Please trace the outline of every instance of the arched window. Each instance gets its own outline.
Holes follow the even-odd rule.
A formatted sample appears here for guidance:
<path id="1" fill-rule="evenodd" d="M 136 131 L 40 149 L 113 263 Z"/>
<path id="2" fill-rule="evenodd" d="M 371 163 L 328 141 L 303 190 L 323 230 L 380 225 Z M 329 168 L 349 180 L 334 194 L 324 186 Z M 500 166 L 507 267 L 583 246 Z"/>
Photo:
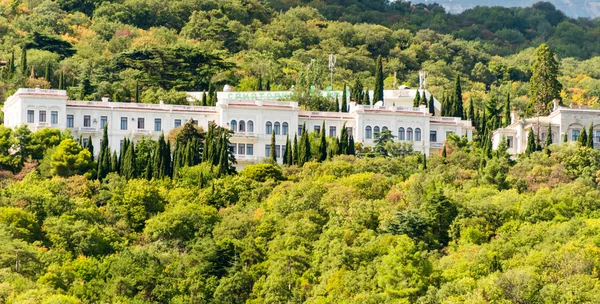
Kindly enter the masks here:
<path id="1" fill-rule="evenodd" d="M 253 121 L 248 121 L 247 124 L 247 131 L 250 132 L 254 132 L 253 127 Z"/>
<path id="2" fill-rule="evenodd" d="M 237 122 L 236 120 L 232 120 L 230 124 L 230 130 L 235 131 L 237 131 Z"/>
<path id="3" fill-rule="evenodd" d="M 289 131 L 289 126 L 287 122 L 284 122 L 282 125 L 282 135 L 287 135 Z"/>
<path id="4" fill-rule="evenodd" d="M 372 137 L 372 130 L 371 126 L 367 126 L 365 129 L 365 138 L 367 139 L 371 139 Z"/>
<path id="5" fill-rule="evenodd" d="M 276 135 L 279 135 L 280 133 L 280 124 L 279 122 L 275 122 L 274 125 L 274 130 Z"/>
<path id="6" fill-rule="evenodd" d="M 383 128 L 382 126 L 382 131 L 384 131 L 388 130 L 388 129 L 385 125 Z"/>
<path id="7" fill-rule="evenodd" d="M 405 140 L 405 129 L 402 127 L 401 126 L 398 130 L 398 140 L 403 141 Z"/>
<path id="8" fill-rule="evenodd" d="M 266 124 L 266 134 L 272 134 L 272 124 L 269 120 Z"/>
<path id="9" fill-rule="evenodd" d="M 239 132 L 245 132 L 245 123 L 242 119 L 240 122 L 239 120 Z"/>
<path id="10" fill-rule="evenodd" d="M 377 140 L 379 138 L 380 132 L 380 128 L 377 126 L 375 126 L 374 129 L 374 136 Z"/>
<path id="11" fill-rule="evenodd" d="M 421 141 L 421 130 L 420 128 L 416 128 L 415 131 L 415 141 Z"/>
<path id="12" fill-rule="evenodd" d="M 412 141 L 413 139 L 413 129 L 411 128 L 407 128 L 407 139 L 408 141 Z"/>

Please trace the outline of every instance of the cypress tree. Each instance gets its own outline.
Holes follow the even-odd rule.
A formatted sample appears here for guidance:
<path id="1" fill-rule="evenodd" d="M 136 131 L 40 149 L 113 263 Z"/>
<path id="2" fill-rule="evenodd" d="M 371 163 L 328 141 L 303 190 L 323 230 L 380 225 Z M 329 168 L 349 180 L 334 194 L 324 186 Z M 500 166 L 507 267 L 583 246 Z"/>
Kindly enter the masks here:
<path id="1" fill-rule="evenodd" d="M 594 148 L 594 142 L 593 127 L 593 123 L 590 123 L 588 134 L 587 144 L 586 142 L 587 147 Z"/>
<path id="2" fill-rule="evenodd" d="M 427 158 L 425 153 L 423 153 L 423 170 L 426 170 L 427 168 Z"/>
<path id="3" fill-rule="evenodd" d="M 461 119 L 464 119 L 464 113 L 462 95 L 462 90 L 461 86 L 460 75 L 457 75 L 455 82 L 454 99 L 454 117 L 461 117 Z"/>
<path id="4" fill-rule="evenodd" d="M 266 91 L 271 91 L 271 80 L 270 78 L 268 79 L 267 80 L 265 88 Z"/>
<path id="5" fill-rule="evenodd" d="M 568 141 L 568 137 L 566 133 L 564 133 L 563 136 L 563 143 L 569 142 Z"/>
<path id="6" fill-rule="evenodd" d="M 223 176 L 228 174 L 229 172 L 229 165 L 227 149 L 226 138 L 226 134 L 223 132 L 222 136 L 220 138 L 220 154 L 219 152 L 220 158 L 219 156 L 218 172 L 219 176 Z"/>
<path id="7" fill-rule="evenodd" d="M 545 144 L 545 146 L 546 148 L 550 146 L 552 143 L 552 131 L 551 124 L 548 124 L 547 133 Z"/>
<path id="8" fill-rule="evenodd" d="M 164 159 L 163 158 L 164 149 L 165 143 L 164 138 L 164 134 L 161 134 L 157 142 L 156 143 L 152 161 L 153 165 L 151 166 L 153 170 L 151 176 L 156 179 L 162 179 L 165 175 L 165 164 L 163 164 Z"/>
<path id="9" fill-rule="evenodd" d="M 140 81 L 136 80 L 135 85 L 135 92 L 134 99 L 135 103 L 139 103 L 140 91 L 139 86 L 139 82 Z"/>
<path id="10" fill-rule="evenodd" d="M 262 89 L 263 83 L 262 78 L 262 74 L 259 74 L 258 76 L 257 87 L 257 91 L 262 91 L 263 87 Z"/>
<path id="11" fill-rule="evenodd" d="M 202 104 L 200 105 L 204 106 L 207 106 L 208 105 L 207 102 L 207 97 L 206 92 L 203 91 L 202 96 L 202 102 L 201 100 Z"/>
<path id="12" fill-rule="evenodd" d="M 48 62 L 45 67 L 44 77 L 46 81 L 47 81 L 51 84 L 52 83 L 51 74 L 51 70 L 50 65 Z"/>
<path id="13" fill-rule="evenodd" d="M 22 75 L 26 76 L 28 72 L 27 65 L 27 50 L 23 45 L 21 56 L 21 64 L 20 66 Z"/>
<path id="14" fill-rule="evenodd" d="M 336 95 L 335 102 L 335 112 L 344 112 L 341 109 L 338 97 Z"/>
<path id="15" fill-rule="evenodd" d="M 422 104 L 427 104 L 427 100 L 429 99 L 427 99 L 425 90 L 423 90 L 422 95 L 419 106 Z"/>
<path id="16" fill-rule="evenodd" d="M 288 160 L 291 152 L 290 148 L 289 135 L 289 133 L 286 138 L 285 149 L 284 153 L 283 154 L 283 164 L 288 164 L 289 166 Z"/>
<path id="17" fill-rule="evenodd" d="M 64 73 L 62 70 L 59 75 L 59 81 L 58 88 L 59 90 L 63 90 L 64 88 Z"/>
<path id="18" fill-rule="evenodd" d="M 383 101 L 384 97 L 384 79 L 383 77 L 382 58 L 380 54 L 377 59 L 376 65 L 375 78 L 375 86 L 373 99 L 373 103 L 375 103 L 379 101 Z"/>
<path id="19" fill-rule="evenodd" d="M 508 93 L 507 96 L 506 102 L 504 108 L 504 122 L 503 127 L 506 127 L 510 125 L 511 123 L 511 108 L 510 93 Z"/>
<path id="20" fill-rule="evenodd" d="M 474 104 L 472 97 L 469 101 L 468 114 L 468 119 L 472 121 L 475 126 L 477 122 L 475 115 Z"/>
<path id="21" fill-rule="evenodd" d="M 132 142 L 127 145 L 127 150 L 125 154 L 124 160 L 122 162 L 121 170 L 121 174 L 126 180 L 132 179 L 136 177 L 135 164 L 135 150 L 134 143 Z"/>
<path id="22" fill-rule="evenodd" d="M 151 181 L 153 177 L 153 168 L 152 163 L 154 162 L 147 161 L 146 164 L 145 168 L 144 175 L 143 174 L 144 179 Z"/>
<path id="23" fill-rule="evenodd" d="M 320 134 L 319 152 L 319 156 L 318 160 L 321 162 L 326 160 L 327 158 L 327 145 L 325 133 L 325 123 L 323 120 L 322 127 Z"/>
<path id="24" fill-rule="evenodd" d="M 358 104 L 362 104 L 363 98 L 363 86 L 359 78 L 356 78 L 355 81 L 354 85 L 353 85 L 350 98 Z"/>
<path id="25" fill-rule="evenodd" d="M 298 165 L 299 157 L 299 149 L 298 145 L 297 134 L 295 134 L 294 138 L 293 147 L 292 160 L 292 164 L 297 165 Z"/>
<path id="26" fill-rule="evenodd" d="M 447 152 L 446 145 L 444 144 L 442 152 L 442 157 L 445 158 L 447 157 Z"/>
<path id="27" fill-rule="evenodd" d="M 429 110 L 429 113 L 433 116 L 435 116 L 435 107 L 434 98 L 432 94 L 430 94 L 429 102 L 428 106 Z"/>
<path id="28" fill-rule="evenodd" d="M 419 91 L 420 90 L 416 90 L 416 92 L 413 102 L 413 107 L 419 107 L 420 103 L 420 99 L 421 97 Z"/>
<path id="29" fill-rule="evenodd" d="M 91 160 L 93 163 L 94 159 L 94 148 L 91 135 L 88 138 L 88 142 L 86 147 L 85 148 L 90 152 L 91 156 Z M 109 155 L 110 157 L 110 154 Z"/>
<path id="30" fill-rule="evenodd" d="M 276 144 L 275 131 L 273 130 L 272 132 L 270 150 L 270 157 L 276 164 L 277 160 L 276 150 L 275 148 Z"/>
<path id="31" fill-rule="evenodd" d="M 348 133 L 346 126 L 346 122 L 344 122 L 342 128 L 340 136 L 340 143 L 338 146 L 338 153 L 339 155 L 344 154 L 349 154 L 348 151 L 349 138 Z"/>
<path id="32" fill-rule="evenodd" d="M 118 168 L 119 166 L 119 171 L 121 174 L 122 175 L 123 162 L 124 162 L 126 152 L 128 147 L 129 141 L 127 138 L 124 138 L 123 141 L 119 155 L 119 161 Z"/>
<path id="33" fill-rule="evenodd" d="M 529 155 L 537 150 L 537 144 L 533 128 L 530 128 L 529 133 L 528 131 L 527 144 L 525 154 L 528 155 Z"/>
<path id="34" fill-rule="evenodd" d="M 107 175 L 111 168 L 110 163 L 110 158 L 111 158 L 107 133 L 108 125 L 109 124 L 105 124 L 103 131 L 102 141 L 101 143 L 98 162 L 98 179 L 101 180 Z"/>
<path id="35" fill-rule="evenodd" d="M 363 104 L 367 105 L 371 105 L 370 97 L 369 95 L 369 91 L 367 88 L 364 93 L 364 97 Z"/>
<path id="36" fill-rule="evenodd" d="M 15 58 L 14 49 L 12 49 L 11 52 L 11 58 L 9 64 L 9 75 L 10 73 L 11 77 L 16 70 L 15 63 Z"/>
<path id="37" fill-rule="evenodd" d="M 174 179 L 177 178 L 178 171 L 181 166 L 180 159 L 181 161 L 180 154 L 180 147 L 181 147 L 178 140 L 175 140 L 175 145 L 173 153 L 172 172 L 172 176 Z"/>
<path id="38" fill-rule="evenodd" d="M 348 145 L 348 155 L 354 155 L 356 154 L 355 151 L 354 139 L 352 135 L 349 136 Z"/>
<path id="39" fill-rule="evenodd" d="M 347 87 L 345 83 L 344 85 L 342 95 L 341 108 L 341 112 L 348 112 L 347 97 Z"/>
<path id="40" fill-rule="evenodd" d="M 588 141 L 587 133 L 585 127 L 583 127 L 580 136 L 579 135 L 578 140 L 583 148 L 583 146 L 587 146 L 587 139 Z"/>
<path id="41" fill-rule="evenodd" d="M 300 143 L 298 160 L 298 164 L 299 166 L 303 166 L 305 162 L 308 162 L 311 158 L 311 152 L 310 141 L 308 136 L 308 132 L 306 131 L 306 127 L 305 122 L 303 125 L 301 138 L 300 139 Z"/>
<path id="42" fill-rule="evenodd" d="M 116 151 L 113 151 L 111 162 L 111 172 L 117 172 L 119 171 L 118 164 L 118 157 Z"/>

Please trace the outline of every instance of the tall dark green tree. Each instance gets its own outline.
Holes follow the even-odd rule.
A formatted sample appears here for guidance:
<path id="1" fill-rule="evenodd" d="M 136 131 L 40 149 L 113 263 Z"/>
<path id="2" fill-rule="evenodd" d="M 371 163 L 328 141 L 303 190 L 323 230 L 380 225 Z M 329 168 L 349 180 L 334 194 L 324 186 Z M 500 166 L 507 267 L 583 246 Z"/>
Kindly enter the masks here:
<path id="1" fill-rule="evenodd" d="M 119 170 L 118 166 L 119 164 L 118 157 L 116 151 L 113 151 L 111 161 L 111 172 L 118 172 Z"/>
<path id="2" fill-rule="evenodd" d="M 546 134 L 545 147 L 549 147 L 553 142 L 552 141 L 552 128 L 551 124 L 548 124 L 547 132 Z"/>
<path id="3" fill-rule="evenodd" d="M 277 162 L 276 147 L 276 142 L 275 131 L 273 130 L 272 132 L 270 150 L 270 157 L 275 163 Z"/>
<path id="4" fill-rule="evenodd" d="M 306 130 L 306 125 L 304 122 L 302 129 L 302 133 L 300 139 L 299 145 L 298 166 L 302 166 L 311 159 L 311 148 L 310 144 L 309 135 L 307 131 Z"/>
<path id="5" fill-rule="evenodd" d="M 136 80 L 135 85 L 135 95 L 134 97 L 135 103 L 139 103 L 140 99 L 139 101 L 140 93 L 139 82 L 140 81 Z"/>
<path id="6" fill-rule="evenodd" d="M 503 127 L 506 127 L 510 125 L 511 123 L 511 106 L 510 93 L 507 93 L 507 96 L 506 101 L 504 107 L 504 114 Z"/>
<path id="7" fill-rule="evenodd" d="M 423 170 L 426 170 L 427 168 L 427 158 L 426 154 L 423 153 L 422 156 L 423 154 Z"/>
<path id="8" fill-rule="evenodd" d="M 348 131 L 346 127 L 346 122 L 344 122 L 341 130 L 340 137 L 340 143 L 338 146 L 338 153 L 336 153 L 340 155 L 345 154 L 349 154 L 348 152 L 349 136 Z"/>
<path id="9" fill-rule="evenodd" d="M 534 57 L 534 62 L 532 68 L 532 75 L 530 79 L 530 83 L 529 96 L 532 108 L 534 112 L 529 114 L 543 115 L 549 112 L 552 100 L 556 98 L 560 98 L 560 93 L 562 89 L 562 84 L 558 81 L 559 71 L 559 63 L 557 57 L 547 44 L 542 44 L 535 50 Z"/>
<path id="10" fill-rule="evenodd" d="M 226 132 L 222 132 L 220 138 L 220 144 L 219 163 L 217 169 L 219 176 L 223 176 L 229 174 L 230 171 L 229 152 L 228 150 L 229 148 Z"/>
<path id="11" fill-rule="evenodd" d="M 65 84 L 64 73 L 62 70 L 59 75 L 59 80 L 58 89 L 60 90 L 64 90 L 65 88 Z"/>
<path id="12" fill-rule="evenodd" d="M 343 112 L 340 106 L 339 98 L 336 95 L 335 100 L 335 112 Z"/>
<path id="13" fill-rule="evenodd" d="M 430 94 L 429 102 L 428 105 L 429 113 L 433 116 L 435 116 L 435 106 L 433 94 Z"/>
<path id="14" fill-rule="evenodd" d="M 417 90 L 415 94 L 415 96 L 413 100 L 413 107 L 419 107 L 420 103 L 421 95 L 418 90 Z"/>
<path id="15" fill-rule="evenodd" d="M 529 155 L 534 152 L 537 151 L 538 147 L 537 139 L 535 134 L 533 128 L 530 128 L 527 138 L 527 144 L 525 154 L 528 155 Z"/>
<path id="16" fill-rule="evenodd" d="M 87 73 L 86 72 L 81 80 L 79 87 L 79 98 L 80 100 L 84 100 L 88 97 L 87 96 L 93 93 L 93 88 L 90 81 L 89 77 Z"/>
<path id="17" fill-rule="evenodd" d="M 458 74 L 455 81 L 454 93 L 453 108 L 453 116 L 456 117 L 460 117 L 464 120 L 464 111 L 463 106 L 462 91 L 460 77 Z"/>
<path id="18" fill-rule="evenodd" d="M 164 178 L 170 176 L 171 161 L 170 156 L 170 147 L 168 147 L 163 134 L 161 134 L 155 146 L 152 163 L 151 169 L 152 173 L 151 177 L 159 180 Z"/>
<path id="19" fill-rule="evenodd" d="M 594 140 L 593 127 L 593 123 L 590 123 L 589 129 L 588 132 L 588 136 L 586 144 L 586 146 L 590 148 L 594 148 Z"/>
<path id="20" fill-rule="evenodd" d="M 292 165 L 290 164 L 291 160 L 291 154 L 292 152 L 290 143 L 289 134 L 288 134 L 286 138 L 285 150 L 283 154 L 283 164 Z"/>
<path id="21" fill-rule="evenodd" d="M 357 77 L 352 88 L 351 95 L 351 100 L 356 102 L 358 104 L 362 104 L 363 100 L 363 92 L 364 88 L 359 78 Z"/>
<path id="22" fill-rule="evenodd" d="M 27 49 L 24 47 L 22 47 L 21 60 L 20 66 L 21 72 L 21 73 L 23 76 L 27 76 L 28 72 L 27 57 Z"/>
<path id="23" fill-rule="evenodd" d="M 588 136 L 587 137 L 587 132 L 585 128 L 586 127 L 582 127 L 580 137 L 579 135 L 578 140 L 582 147 L 587 146 Z"/>
<path id="24" fill-rule="evenodd" d="M 563 143 L 564 143 L 568 142 L 568 138 L 567 133 L 564 133 L 563 136 Z"/>
<path id="25" fill-rule="evenodd" d="M 121 176 L 128 180 L 137 177 L 135 162 L 136 157 L 135 152 L 135 146 L 133 142 L 130 142 L 127 146 L 127 150 L 121 164 Z"/>
<path id="26" fill-rule="evenodd" d="M 345 83 L 344 85 L 342 95 L 341 108 L 341 112 L 348 112 L 347 95 L 347 87 Z"/>
<path id="27" fill-rule="evenodd" d="M 355 148 L 353 135 L 351 135 L 349 136 L 348 145 L 348 150 L 347 154 L 350 155 L 356 155 L 356 153 Z"/>
<path id="28" fill-rule="evenodd" d="M 88 141 L 86 147 L 83 148 L 85 148 L 90 152 L 91 156 L 91 161 L 94 161 L 94 148 L 91 135 L 88 137 Z"/>
<path id="29" fill-rule="evenodd" d="M 376 65 L 375 78 L 375 86 L 373 99 L 373 103 L 384 100 L 384 79 L 382 63 L 382 58 L 380 54 L 377 59 Z"/>
<path id="30" fill-rule="evenodd" d="M 203 91 L 202 95 L 201 104 L 203 106 L 208 106 L 208 104 L 206 92 Z"/>
<path id="31" fill-rule="evenodd" d="M 445 144 L 444 144 L 442 152 L 442 156 L 443 158 L 447 158 L 447 149 Z"/>
<path id="32" fill-rule="evenodd" d="M 320 135 L 319 150 L 318 160 L 321 162 L 326 160 L 327 158 L 327 144 L 326 137 L 325 132 L 326 134 L 325 127 L 325 122 L 323 121 L 321 130 Z"/>
<path id="33" fill-rule="evenodd" d="M 474 106 L 474 102 L 472 98 L 469 101 L 468 114 L 467 112 L 468 118 L 468 119 L 472 121 L 473 125 L 476 125 L 475 113 Z"/>
<path id="34" fill-rule="evenodd" d="M 370 97 L 369 92 L 369 91 L 370 90 L 366 89 L 363 96 L 364 96 L 363 103 L 365 105 L 371 105 Z"/>
<path id="35" fill-rule="evenodd" d="M 295 134 L 293 143 L 292 164 L 297 165 L 298 165 L 299 157 L 299 147 L 298 145 L 297 134 Z"/>
<path id="36" fill-rule="evenodd" d="M 46 63 L 44 74 L 44 79 L 50 83 L 52 88 L 51 67 L 49 63 Z"/>
<path id="37" fill-rule="evenodd" d="M 103 131 L 102 141 L 101 142 L 98 161 L 98 166 L 97 175 L 99 180 L 102 180 L 110 172 L 111 168 L 110 162 L 111 160 L 111 155 L 109 145 L 108 134 L 108 124 L 105 124 Z"/>

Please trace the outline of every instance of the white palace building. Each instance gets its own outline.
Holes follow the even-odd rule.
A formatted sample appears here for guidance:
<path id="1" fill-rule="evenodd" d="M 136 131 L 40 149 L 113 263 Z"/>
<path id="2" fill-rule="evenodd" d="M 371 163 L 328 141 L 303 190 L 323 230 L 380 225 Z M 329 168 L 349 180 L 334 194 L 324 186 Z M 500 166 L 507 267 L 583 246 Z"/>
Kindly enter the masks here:
<path id="1" fill-rule="evenodd" d="M 22 88 L 7 99 L 3 107 L 5 123 L 7 127 L 16 127 L 25 124 L 33 131 L 45 128 L 71 129 L 74 138 L 81 136 L 86 140 L 90 135 L 94 146 L 99 147 L 104 125 L 108 124 L 109 144 L 112 150 L 120 151 L 120 144 L 125 136 L 137 141 L 144 137 L 158 138 L 161 133 L 167 134 L 173 129 L 183 125 L 189 119 L 205 128 L 211 122 L 234 131 L 231 141 L 234 146 L 239 168 L 269 156 L 272 130 L 276 135 L 276 152 L 280 158 L 283 154 L 287 134 L 292 139 L 305 123 L 308 131 L 319 130 L 325 121 L 326 135 L 338 136 L 344 123 L 356 142 L 368 146 L 374 146 L 374 141 L 382 130 L 390 129 L 398 141 L 412 141 L 414 150 L 428 155 L 442 147 L 447 135 L 454 133 L 471 139 L 473 130 L 471 122 L 452 117 L 439 117 L 439 102 L 435 100 L 436 116 L 432 116 L 424 105 L 417 108 L 411 107 L 417 89 L 386 90 L 384 94 L 385 104 L 379 102 L 375 105 L 358 105 L 350 101 L 348 112 L 320 112 L 303 110 L 294 102 L 280 100 L 289 98 L 290 92 L 240 92 L 226 91 L 217 93 L 218 103 L 214 107 L 187 105 L 148 104 L 111 102 L 106 97 L 101 101 L 85 101 L 69 100 L 65 90 L 28 89 Z M 329 91 L 322 94 L 341 95 L 341 91 Z M 191 92 L 191 98 L 199 94 Z M 428 99 L 430 93 L 425 91 Z"/>

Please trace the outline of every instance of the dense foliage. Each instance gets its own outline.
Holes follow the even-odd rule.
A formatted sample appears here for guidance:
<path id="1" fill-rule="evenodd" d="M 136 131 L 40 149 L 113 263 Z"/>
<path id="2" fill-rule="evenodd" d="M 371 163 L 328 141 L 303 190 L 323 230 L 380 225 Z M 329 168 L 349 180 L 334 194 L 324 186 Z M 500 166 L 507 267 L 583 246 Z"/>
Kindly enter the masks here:
<path id="1" fill-rule="evenodd" d="M 26 162 L 19 174 L 1 171 L 0 196 L 0 301 L 11 303 L 301 303 L 439 303 L 458 302 L 565 303 L 598 302 L 600 248 L 598 244 L 600 188 L 600 152 L 576 142 L 551 145 L 510 161 L 506 152 L 506 142 L 489 157 L 478 145 L 452 135 L 441 153 L 425 159 L 407 147 L 395 146 L 393 140 L 376 146 L 374 154 L 336 156 L 319 163 L 317 153 L 302 165 L 273 165 L 270 160 L 249 166 L 237 174 L 219 175 L 219 167 L 206 162 L 179 168 L 178 178 L 136 178 L 110 173 L 101 181 L 77 174 L 94 168 L 69 165 L 67 154 L 78 159 L 74 163 L 85 164 L 90 155 L 64 133 L 62 142 L 50 150 L 52 179 L 44 163 Z M 152 151 L 145 142 L 136 144 L 138 151 Z M 311 134 L 309 141 L 320 142 L 319 134 Z M 76 171 L 61 173 L 64 166 Z"/>

